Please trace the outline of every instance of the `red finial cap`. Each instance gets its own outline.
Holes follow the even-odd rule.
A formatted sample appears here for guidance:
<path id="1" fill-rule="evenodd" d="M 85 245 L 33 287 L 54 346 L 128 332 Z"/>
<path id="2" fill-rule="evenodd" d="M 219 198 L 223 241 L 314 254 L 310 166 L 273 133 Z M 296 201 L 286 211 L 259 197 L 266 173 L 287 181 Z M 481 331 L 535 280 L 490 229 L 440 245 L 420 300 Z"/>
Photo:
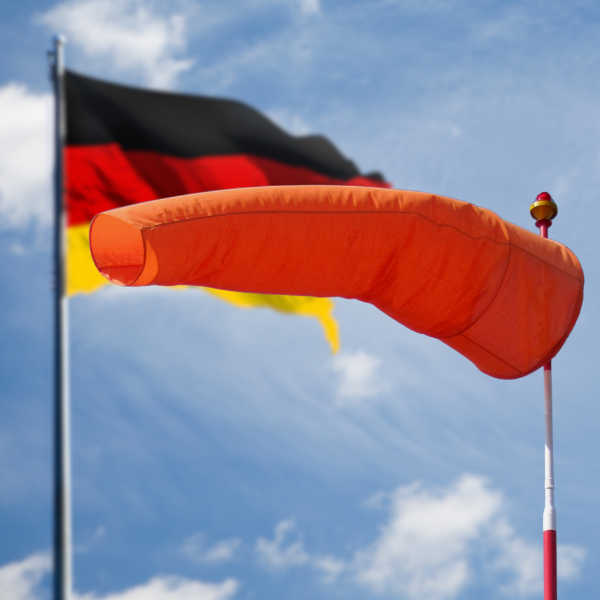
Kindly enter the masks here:
<path id="1" fill-rule="evenodd" d="M 558 212 L 558 207 L 548 192 L 542 192 L 537 197 L 530 207 L 530 215 L 537 221 L 550 221 L 554 219 Z"/>

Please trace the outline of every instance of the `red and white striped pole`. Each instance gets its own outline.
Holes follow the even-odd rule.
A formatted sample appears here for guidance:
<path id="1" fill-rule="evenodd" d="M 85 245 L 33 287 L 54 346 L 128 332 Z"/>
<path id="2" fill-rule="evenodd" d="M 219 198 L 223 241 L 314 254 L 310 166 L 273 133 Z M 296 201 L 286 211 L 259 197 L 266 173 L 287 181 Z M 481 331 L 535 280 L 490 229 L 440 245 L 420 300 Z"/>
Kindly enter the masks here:
<path id="1" fill-rule="evenodd" d="M 545 506 L 543 516 L 543 544 L 544 566 L 544 600 L 557 600 L 557 556 L 556 533 L 556 513 L 554 505 L 553 434 L 552 391 L 552 381 L 551 360 L 544 367 L 545 407 Z M 551 225 L 551 221 L 556 217 L 558 209 L 550 194 L 544 192 L 539 194 L 530 208 L 530 214 L 536 221 L 536 225 L 540 230 L 540 235 L 544 238 L 548 238 L 548 230 Z"/>

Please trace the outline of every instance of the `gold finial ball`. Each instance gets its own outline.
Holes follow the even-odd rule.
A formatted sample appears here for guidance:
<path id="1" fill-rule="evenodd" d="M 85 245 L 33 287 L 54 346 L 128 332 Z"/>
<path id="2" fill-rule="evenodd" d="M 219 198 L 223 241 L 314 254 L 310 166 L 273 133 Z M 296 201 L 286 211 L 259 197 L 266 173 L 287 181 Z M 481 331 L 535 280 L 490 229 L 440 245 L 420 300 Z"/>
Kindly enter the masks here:
<path id="1" fill-rule="evenodd" d="M 547 220 L 550 221 L 554 219 L 558 212 L 558 207 L 548 192 L 542 192 L 537 196 L 535 201 L 530 205 L 530 215 L 537 221 Z"/>

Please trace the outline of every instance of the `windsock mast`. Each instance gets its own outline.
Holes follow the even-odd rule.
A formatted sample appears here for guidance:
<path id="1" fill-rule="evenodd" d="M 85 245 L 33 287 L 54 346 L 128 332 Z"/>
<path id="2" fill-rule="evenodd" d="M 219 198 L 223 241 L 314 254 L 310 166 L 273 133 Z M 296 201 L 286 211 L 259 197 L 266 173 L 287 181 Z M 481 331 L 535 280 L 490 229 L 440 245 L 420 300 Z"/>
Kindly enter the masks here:
<path id="1" fill-rule="evenodd" d="M 543 367 L 545 395 L 545 506 L 543 516 L 543 544 L 544 566 L 544 600 L 557 600 L 557 556 L 556 533 L 556 511 L 554 505 L 553 408 L 551 359 Z M 541 192 L 530 208 L 530 214 L 536 221 L 536 225 L 539 229 L 541 237 L 547 239 L 549 229 L 558 212 L 558 207 L 548 192 Z"/>

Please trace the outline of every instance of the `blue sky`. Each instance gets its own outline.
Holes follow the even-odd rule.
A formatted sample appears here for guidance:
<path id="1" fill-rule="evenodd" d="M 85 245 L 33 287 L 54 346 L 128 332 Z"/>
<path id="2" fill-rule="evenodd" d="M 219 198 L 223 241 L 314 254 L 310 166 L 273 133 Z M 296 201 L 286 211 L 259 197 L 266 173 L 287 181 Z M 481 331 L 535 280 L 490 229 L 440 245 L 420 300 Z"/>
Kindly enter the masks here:
<path id="1" fill-rule="evenodd" d="M 198 291 L 113 288 L 71 300 L 71 338 L 75 587 L 78 600 L 240 600 L 266 598 L 445 600 L 485 598 L 541 598 L 541 521 L 543 506 L 543 393 L 541 372 L 511 383 L 490 379 L 445 345 L 406 330 L 369 305 L 338 299 L 335 312 L 342 332 L 342 352 L 333 358 L 316 322 L 263 310 L 241 311 Z M 528 205 L 544 189 L 554 195 L 561 211 L 549 233 L 576 252 L 586 273 L 586 295 L 579 323 L 554 363 L 556 476 L 561 597 L 592 598 L 599 584 L 600 527 L 595 516 L 600 498 L 600 446 L 596 339 L 600 333 L 597 236 L 600 177 L 600 9 L 595 2 L 498 2 L 270 0 L 228 1 L 79 0 L 56 3 L 25 0 L 0 7 L 0 372 L 0 598 L 42 600 L 49 597 L 51 466 L 51 98 L 45 53 L 55 32 L 67 34 L 67 66 L 84 73 L 124 83 L 241 99 L 264 112 L 292 133 L 324 133 L 365 172 L 380 169 L 395 187 L 439 193 L 490 208 L 507 220 L 533 230 Z"/>

